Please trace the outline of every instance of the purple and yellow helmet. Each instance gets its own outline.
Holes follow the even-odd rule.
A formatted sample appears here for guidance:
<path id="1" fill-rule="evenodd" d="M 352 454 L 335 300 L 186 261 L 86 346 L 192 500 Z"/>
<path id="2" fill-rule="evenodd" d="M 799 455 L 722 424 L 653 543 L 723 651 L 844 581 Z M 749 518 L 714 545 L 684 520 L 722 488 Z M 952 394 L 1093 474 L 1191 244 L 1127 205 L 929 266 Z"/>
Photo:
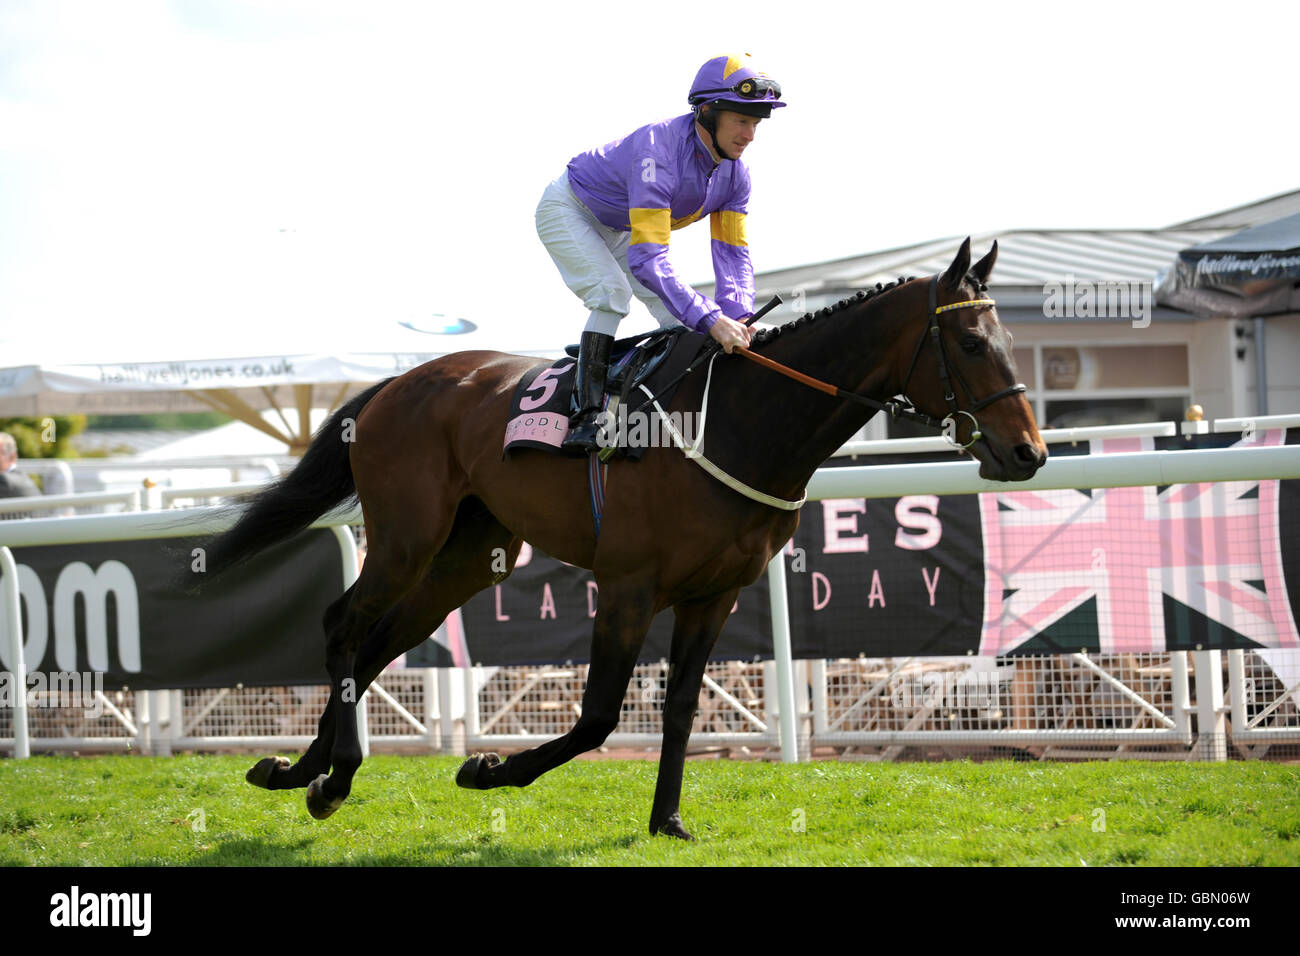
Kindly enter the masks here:
<path id="1" fill-rule="evenodd" d="M 706 104 L 718 104 L 714 109 L 724 109 L 764 118 L 769 117 L 772 109 L 787 106 L 780 100 L 781 90 L 779 83 L 754 68 L 749 54 L 714 57 L 705 63 L 697 73 L 688 95 L 688 101 L 697 113 L 700 106 Z"/>

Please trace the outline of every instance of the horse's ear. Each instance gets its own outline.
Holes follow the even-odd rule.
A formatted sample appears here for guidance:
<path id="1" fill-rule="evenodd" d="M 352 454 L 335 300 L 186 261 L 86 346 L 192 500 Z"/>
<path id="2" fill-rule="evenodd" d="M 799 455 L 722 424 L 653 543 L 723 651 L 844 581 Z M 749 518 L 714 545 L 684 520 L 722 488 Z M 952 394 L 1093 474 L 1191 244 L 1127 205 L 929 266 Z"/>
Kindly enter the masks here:
<path id="1" fill-rule="evenodd" d="M 968 236 L 961 246 L 953 262 L 943 275 L 940 283 L 952 291 L 958 289 L 965 277 L 970 267 L 970 239 Z"/>
<path id="2" fill-rule="evenodd" d="M 985 284 L 991 272 L 996 261 L 998 249 L 997 243 L 995 239 L 991 248 L 987 254 L 973 266 L 972 271 L 981 284 Z"/>

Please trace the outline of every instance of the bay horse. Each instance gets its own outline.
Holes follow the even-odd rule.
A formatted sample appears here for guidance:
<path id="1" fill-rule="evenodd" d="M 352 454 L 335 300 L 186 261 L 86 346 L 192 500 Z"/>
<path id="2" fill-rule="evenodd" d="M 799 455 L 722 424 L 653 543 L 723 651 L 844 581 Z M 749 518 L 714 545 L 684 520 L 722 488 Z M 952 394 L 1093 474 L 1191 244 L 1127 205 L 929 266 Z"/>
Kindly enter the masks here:
<path id="1" fill-rule="evenodd" d="M 485 351 L 450 354 L 374 386 L 339 408 L 321 429 L 295 469 L 249 503 L 235 526 L 208 544 L 207 579 L 357 497 L 363 512 L 369 550 L 358 579 L 323 615 L 331 694 L 313 742 L 297 762 L 266 756 L 246 774 L 248 782 L 272 790 L 305 787 L 310 815 L 324 820 L 345 801 L 362 760 L 354 703 L 387 664 L 428 637 L 451 611 L 509 574 L 524 541 L 569 564 L 593 570 L 599 596 L 581 715 L 569 733 L 501 761 L 495 754 L 474 754 L 461 766 L 456 783 L 471 789 L 521 786 L 605 741 L 618 722 L 624 695 L 653 616 L 670 607 L 674 613 L 660 761 L 649 832 L 693 840 L 678 813 L 685 753 L 709 655 L 741 588 L 754 582 L 797 529 L 799 500 L 813 472 L 876 413 L 874 409 L 813 390 L 734 355 L 719 354 L 711 367 L 706 451 L 718 468 L 786 505 L 758 502 L 728 487 L 671 447 L 648 449 L 637 463 L 616 459 L 609 464 L 603 521 L 597 537 L 590 509 L 587 460 L 530 451 L 502 458 L 503 436 L 514 387 L 538 359 Z M 1045 462 L 1047 454 L 1022 385 L 1017 385 L 1010 338 L 984 291 L 998 251 L 996 245 L 972 268 L 968 238 L 944 274 L 899 281 L 755 336 L 750 351 L 842 388 L 877 406 L 901 394 L 932 424 L 943 424 L 979 463 L 981 477 L 1007 481 L 1026 480 Z M 707 375 L 688 375 L 666 410 L 670 413 L 699 409 Z"/>

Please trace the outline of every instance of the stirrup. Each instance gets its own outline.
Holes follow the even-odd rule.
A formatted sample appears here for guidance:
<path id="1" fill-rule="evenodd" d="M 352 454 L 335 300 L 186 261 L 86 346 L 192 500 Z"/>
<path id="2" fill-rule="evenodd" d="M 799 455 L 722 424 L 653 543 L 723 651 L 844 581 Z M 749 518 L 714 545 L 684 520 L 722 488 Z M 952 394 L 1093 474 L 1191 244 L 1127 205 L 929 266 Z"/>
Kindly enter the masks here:
<path id="1" fill-rule="evenodd" d="M 562 442 L 562 450 L 567 453 L 585 455 L 603 450 L 598 441 L 602 414 L 600 410 L 583 410 L 571 422 L 570 430 Z"/>

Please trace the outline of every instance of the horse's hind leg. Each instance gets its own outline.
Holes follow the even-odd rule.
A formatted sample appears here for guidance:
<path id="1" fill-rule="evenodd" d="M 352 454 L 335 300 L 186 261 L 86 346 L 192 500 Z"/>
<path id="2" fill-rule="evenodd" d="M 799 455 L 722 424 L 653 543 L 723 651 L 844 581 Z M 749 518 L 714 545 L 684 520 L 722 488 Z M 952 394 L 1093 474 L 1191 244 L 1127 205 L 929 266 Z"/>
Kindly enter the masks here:
<path id="1" fill-rule="evenodd" d="M 716 639 L 726 621 L 738 593 L 734 590 L 702 601 L 679 604 L 675 608 L 675 622 L 670 653 L 670 670 L 664 710 L 664 727 L 660 763 L 650 823 L 650 833 L 670 835 L 689 840 L 693 839 L 680 818 L 679 807 L 686 749 L 698 704 L 705 668 Z"/>
<path id="2" fill-rule="evenodd" d="M 521 544 L 475 499 L 466 499 L 459 511 L 454 543 L 451 536 L 437 554 L 422 581 L 423 586 L 403 600 L 405 605 L 388 618 L 390 637 L 379 637 L 376 646 L 410 648 L 429 635 L 450 611 L 501 576 L 495 570 L 494 550 L 505 549 L 508 570 L 512 568 Z M 340 679 L 354 678 L 351 700 L 344 696 L 336 709 L 334 741 L 331 753 L 332 774 L 309 783 L 306 798 L 309 812 L 319 820 L 331 815 L 349 794 L 352 780 L 362 761 L 356 727 L 356 699 L 399 650 L 386 657 L 382 652 L 363 662 L 345 651 L 327 662 L 337 694 Z M 372 557 L 368 555 L 365 567 L 370 568 Z"/>
<path id="3" fill-rule="evenodd" d="M 293 764 L 283 756 L 263 758 L 246 773 L 246 780 L 254 785 L 272 790 L 301 788 L 329 770 L 335 705 L 335 696 L 332 689 L 318 724 L 318 733 L 306 752 Z M 326 634 L 331 633 L 339 624 L 356 587 L 355 581 L 343 595 L 328 607 L 323 617 L 323 626 Z"/>
<path id="4" fill-rule="evenodd" d="M 475 499 L 466 499 L 460 508 L 452 534 L 421 581 L 371 630 L 357 655 L 355 668 L 356 690 L 360 695 L 393 659 L 423 642 L 443 621 L 446 615 L 483 589 L 511 572 L 522 542 L 514 537 Z M 275 772 L 284 758 L 264 758 L 249 774 L 251 783 L 253 773 L 270 764 L 268 788 L 277 789 L 307 786 L 329 768 L 334 736 L 335 705 L 333 693 L 320 722 L 319 732 L 308 751 L 296 766 Z M 504 574 L 499 558 L 505 556 Z"/>
<path id="5" fill-rule="evenodd" d="M 442 548 L 453 522 L 449 513 L 443 526 L 408 527 L 398 532 L 386 527 L 390 534 L 378 533 L 368 521 L 368 539 L 372 544 L 341 620 L 327 636 L 326 669 L 329 675 L 334 716 L 333 740 L 329 758 L 333 773 L 320 775 L 308 785 L 307 800 L 310 813 L 319 820 L 333 813 L 349 795 L 351 780 L 362 759 L 355 708 L 360 692 L 355 675 L 357 653 L 373 626 L 424 577 L 435 553 Z"/>
<path id="6" fill-rule="evenodd" d="M 580 754 L 600 746 L 617 725 L 628 683 L 653 615 L 649 588 L 620 588 L 602 587 L 599 608 L 594 625 L 591 661 L 579 720 L 569 733 L 537 747 L 511 756 L 502 763 L 495 754 L 474 754 L 461 766 L 456 779 L 458 785 L 472 789 L 489 789 L 505 785 L 526 786 L 539 776 Z"/>

